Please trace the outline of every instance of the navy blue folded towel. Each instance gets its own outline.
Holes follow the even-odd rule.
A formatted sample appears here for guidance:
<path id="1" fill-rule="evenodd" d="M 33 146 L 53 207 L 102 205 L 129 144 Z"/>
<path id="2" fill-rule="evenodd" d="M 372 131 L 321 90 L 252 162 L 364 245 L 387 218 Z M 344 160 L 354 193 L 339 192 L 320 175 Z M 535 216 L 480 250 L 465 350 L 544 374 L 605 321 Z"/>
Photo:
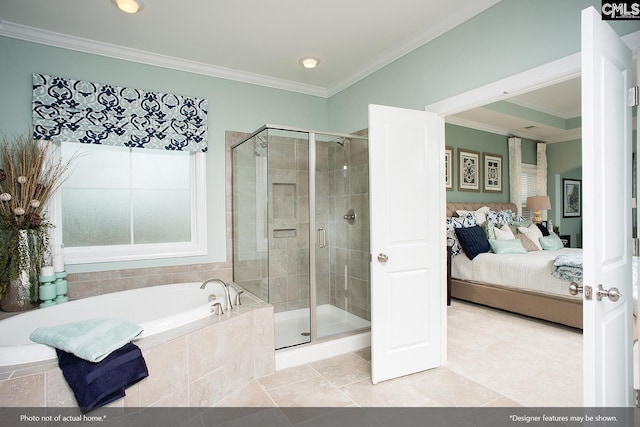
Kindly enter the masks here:
<path id="1" fill-rule="evenodd" d="M 125 396 L 125 389 L 148 376 L 148 370 L 140 349 L 130 342 L 114 351 L 102 361 L 95 363 L 80 358 L 72 354 L 56 349 L 58 357 L 58 364 L 74 394 L 77 402 L 83 414 L 114 401 Z"/>

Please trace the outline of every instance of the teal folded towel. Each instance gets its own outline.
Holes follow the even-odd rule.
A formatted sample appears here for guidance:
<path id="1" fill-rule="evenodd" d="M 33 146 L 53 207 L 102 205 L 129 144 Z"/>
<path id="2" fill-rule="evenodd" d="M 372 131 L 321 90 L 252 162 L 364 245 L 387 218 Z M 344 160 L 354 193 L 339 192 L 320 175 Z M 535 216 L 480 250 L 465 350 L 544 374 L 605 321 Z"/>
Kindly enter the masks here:
<path id="1" fill-rule="evenodd" d="M 75 355 L 79 358 L 93 362 L 100 362 L 112 352 L 122 347 L 141 333 L 143 329 L 138 325 L 121 319 L 109 318 L 107 319 L 91 319 L 49 327 L 40 327 L 31 332 L 30 339 L 35 342 L 48 345 Z"/>

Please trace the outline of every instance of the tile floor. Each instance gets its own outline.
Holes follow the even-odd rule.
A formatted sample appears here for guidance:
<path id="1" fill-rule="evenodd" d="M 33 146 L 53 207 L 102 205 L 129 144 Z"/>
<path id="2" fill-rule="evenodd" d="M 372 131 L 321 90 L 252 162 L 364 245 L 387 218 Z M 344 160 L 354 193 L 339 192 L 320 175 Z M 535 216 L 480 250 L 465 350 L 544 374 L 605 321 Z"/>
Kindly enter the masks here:
<path id="1" fill-rule="evenodd" d="M 499 407 L 554 407 L 571 407 L 582 406 L 582 335 L 579 331 L 459 301 L 454 301 L 448 309 L 448 361 L 445 366 L 372 385 L 370 377 L 370 348 L 280 371 L 272 375 L 254 380 L 241 390 L 219 402 L 217 406 L 292 407 L 337 407 L 350 406 L 373 407 Z"/>

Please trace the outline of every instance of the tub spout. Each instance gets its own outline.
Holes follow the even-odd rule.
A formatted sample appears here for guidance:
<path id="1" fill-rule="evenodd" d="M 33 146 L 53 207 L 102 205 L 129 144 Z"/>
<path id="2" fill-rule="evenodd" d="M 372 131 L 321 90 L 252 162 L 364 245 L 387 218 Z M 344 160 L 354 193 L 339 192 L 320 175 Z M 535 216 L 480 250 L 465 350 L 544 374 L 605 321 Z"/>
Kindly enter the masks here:
<path id="1" fill-rule="evenodd" d="M 200 289 L 205 289 L 206 285 L 210 283 L 218 283 L 223 289 L 226 308 L 227 310 L 231 310 L 233 307 L 231 300 L 230 294 L 229 287 L 225 282 L 220 279 L 215 278 L 211 278 L 204 281 L 200 287 Z"/>

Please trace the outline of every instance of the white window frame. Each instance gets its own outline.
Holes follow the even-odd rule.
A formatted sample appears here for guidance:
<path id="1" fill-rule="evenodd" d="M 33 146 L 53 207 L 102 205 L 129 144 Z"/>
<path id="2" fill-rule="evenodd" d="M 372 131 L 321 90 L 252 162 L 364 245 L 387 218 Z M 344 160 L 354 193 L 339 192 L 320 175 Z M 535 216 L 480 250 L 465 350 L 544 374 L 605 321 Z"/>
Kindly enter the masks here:
<path id="1" fill-rule="evenodd" d="M 52 254 L 63 253 L 67 264 L 82 264 L 108 262 L 136 261 L 169 258 L 174 258 L 207 255 L 207 244 L 206 173 L 206 153 L 199 152 L 190 157 L 191 165 L 190 188 L 191 242 L 114 245 L 79 247 L 64 247 L 62 236 L 62 203 L 61 190 L 59 189 L 48 205 L 49 218 L 56 226 L 51 233 L 51 242 Z M 52 158 L 61 159 L 60 144 L 50 144 Z"/>

